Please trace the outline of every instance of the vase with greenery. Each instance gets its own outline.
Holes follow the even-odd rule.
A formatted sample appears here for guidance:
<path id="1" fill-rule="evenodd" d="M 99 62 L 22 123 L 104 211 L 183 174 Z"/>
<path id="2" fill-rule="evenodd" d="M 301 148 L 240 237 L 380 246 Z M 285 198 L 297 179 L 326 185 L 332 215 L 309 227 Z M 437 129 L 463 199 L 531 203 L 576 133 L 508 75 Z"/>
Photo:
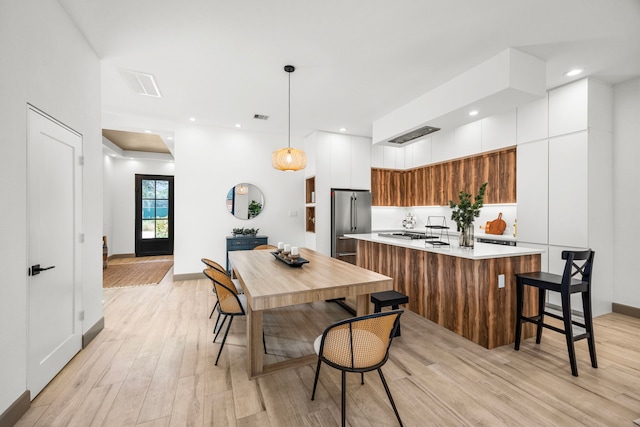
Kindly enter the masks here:
<path id="1" fill-rule="evenodd" d="M 472 202 L 472 195 L 464 191 L 460 191 L 459 196 L 459 203 L 450 200 L 449 205 L 453 209 L 451 219 L 455 221 L 460 232 L 460 247 L 474 247 L 474 230 L 473 223 L 474 219 L 478 217 L 480 213 L 480 209 L 483 206 L 486 189 L 488 183 L 484 182 L 480 187 Z"/>

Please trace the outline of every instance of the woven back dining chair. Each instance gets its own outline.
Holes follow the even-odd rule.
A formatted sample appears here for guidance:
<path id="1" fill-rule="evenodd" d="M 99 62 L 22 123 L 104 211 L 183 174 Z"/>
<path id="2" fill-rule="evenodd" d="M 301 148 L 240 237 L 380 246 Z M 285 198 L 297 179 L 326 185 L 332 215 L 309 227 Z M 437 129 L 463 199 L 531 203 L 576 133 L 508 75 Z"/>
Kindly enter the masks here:
<path id="1" fill-rule="evenodd" d="M 388 359 L 390 346 L 398 326 L 402 310 L 395 310 L 347 319 L 330 325 L 314 342 L 314 348 L 318 356 L 318 361 L 311 400 L 314 400 L 322 362 L 341 371 L 342 375 L 342 426 L 345 426 L 346 418 L 346 372 L 352 372 L 361 373 L 361 383 L 364 384 L 364 373 L 370 371 L 377 370 L 397 419 L 400 425 L 403 425 L 390 391 L 381 369 Z"/>
<path id="2" fill-rule="evenodd" d="M 277 247 L 273 245 L 265 244 L 263 245 L 259 245 L 253 248 L 253 250 L 273 250 L 277 249 Z"/>
<path id="3" fill-rule="evenodd" d="M 247 304 L 245 294 L 237 294 L 229 276 L 225 273 L 212 268 L 207 268 L 202 272 L 212 281 L 218 301 L 217 308 L 220 316 L 223 316 L 222 324 L 216 333 L 213 341 L 215 342 L 227 318 L 229 318 L 229 322 L 226 329 L 216 360 L 215 365 L 217 365 L 223 348 L 227 338 L 234 316 L 245 316 Z"/>

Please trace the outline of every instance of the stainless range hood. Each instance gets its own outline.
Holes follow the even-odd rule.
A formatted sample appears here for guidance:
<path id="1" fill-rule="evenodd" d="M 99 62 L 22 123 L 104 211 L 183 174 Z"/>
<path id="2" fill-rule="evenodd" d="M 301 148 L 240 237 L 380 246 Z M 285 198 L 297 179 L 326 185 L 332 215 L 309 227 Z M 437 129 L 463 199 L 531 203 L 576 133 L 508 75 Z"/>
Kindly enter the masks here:
<path id="1" fill-rule="evenodd" d="M 399 145 L 401 145 L 440 130 L 440 128 L 429 126 L 424 126 L 419 128 L 398 136 L 388 140 L 387 142 Z"/>

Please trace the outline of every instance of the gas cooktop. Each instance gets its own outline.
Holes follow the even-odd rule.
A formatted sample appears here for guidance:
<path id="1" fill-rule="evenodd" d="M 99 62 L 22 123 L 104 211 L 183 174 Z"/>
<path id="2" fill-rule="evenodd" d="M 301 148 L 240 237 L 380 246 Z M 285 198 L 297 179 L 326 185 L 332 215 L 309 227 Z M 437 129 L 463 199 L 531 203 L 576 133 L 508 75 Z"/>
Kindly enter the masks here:
<path id="1" fill-rule="evenodd" d="M 409 231 L 405 231 L 401 232 L 381 233 L 377 234 L 382 237 L 388 237 L 402 239 L 408 239 L 412 240 L 419 239 L 436 239 L 436 236 L 428 236 L 426 233 Z"/>

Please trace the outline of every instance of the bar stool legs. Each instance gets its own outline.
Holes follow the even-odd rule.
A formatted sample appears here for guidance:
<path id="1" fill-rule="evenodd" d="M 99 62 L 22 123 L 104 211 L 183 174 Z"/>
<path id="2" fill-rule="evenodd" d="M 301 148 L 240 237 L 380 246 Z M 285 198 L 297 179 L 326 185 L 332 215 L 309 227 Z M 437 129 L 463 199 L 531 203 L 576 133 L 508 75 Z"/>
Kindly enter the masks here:
<path id="1" fill-rule="evenodd" d="M 566 260 L 564 271 L 562 275 L 555 274 L 539 271 L 516 274 L 516 325 L 514 349 L 519 350 L 520 346 L 523 322 L 528 322 L 536 325 L 536 344 L 540 344 L 542 336 L 542 327 L 556 331 L 565 335 L 572 376 L 578 376 L 578 372 L 575 348 L 575 341 L 587 339 L 592 367 L 597 368 L 597 361 L 593 326 L 591 300 L 591 277 L 594 254 L 591 249 L 582 251 L 562 251 L 562 259 Z M 538 313 L 534 316 L 523 316 L 524 285 L 538 288 Z M 546 311 L 546 291 L 560 292 L 562 309 L 562 316 Z M 584 324 L 572 319 L 571 294 L 581 293 L 584 316 Z M 563 329 L 544 322 L 546 316 L 553 317 L 563 322 Z M 585 332 L 574 335 L 573 325 L 584 328 Z M 584 261 L 581 265 L 578 261 Z"/>

